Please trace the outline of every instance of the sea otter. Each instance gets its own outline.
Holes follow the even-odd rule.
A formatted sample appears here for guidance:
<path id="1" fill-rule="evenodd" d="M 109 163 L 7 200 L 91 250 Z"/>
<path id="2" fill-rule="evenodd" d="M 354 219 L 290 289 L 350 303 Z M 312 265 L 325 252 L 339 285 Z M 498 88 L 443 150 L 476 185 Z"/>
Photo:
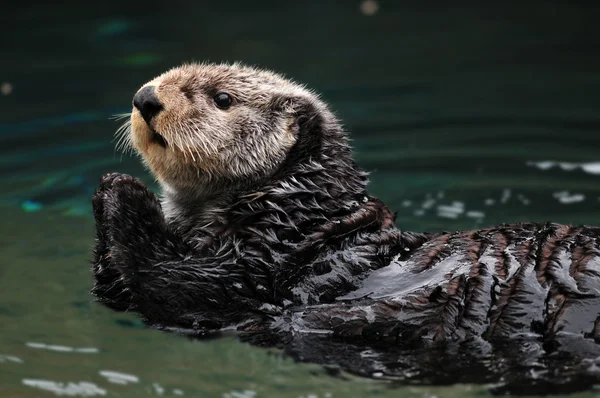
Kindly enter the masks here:
<path id="1" fill-rule="evenodd" d="M 304 359 L 320 362 L 337 362 L 331 347 L 339 347 L 338 360 L 357 373 L 402 376 L 402 372 L 367 360 L 360 350 L 347 347 L 378 346 L 384 356 L 404 346 L 403 360 L 427 347 L 473 344 L 493 351 L 520 340 L 540 348 L 526 358 L 540 360 L 566 346 L 578 364 L 600 355 L 600 276 L 599 227 L 525 223 L 464 232 L 444 233 L 419 233 L 403 231 L 395 225 L 393 212 L 367 192 L 367 175 L 355 164 L 345 131 L 327 105 L 312 91 L 275 73 L 237 64 L 194 64 L 177 67 L 148 82 L 134 95 L 130 122 L 121 131 L 121 144 L 136 151 L 163 188 L 160 199 L 137 178 L 115 173 L 104 176 L 92 202 L 98 233 L 92 266 L 95 279 L 93 295 L 112 309 L 138 312 L 153 327 L 201 335 L 227 330 L 241 331 L 250 341 L 283 343 Z M 351 368 L 360 356 L 360 369 Z"/>

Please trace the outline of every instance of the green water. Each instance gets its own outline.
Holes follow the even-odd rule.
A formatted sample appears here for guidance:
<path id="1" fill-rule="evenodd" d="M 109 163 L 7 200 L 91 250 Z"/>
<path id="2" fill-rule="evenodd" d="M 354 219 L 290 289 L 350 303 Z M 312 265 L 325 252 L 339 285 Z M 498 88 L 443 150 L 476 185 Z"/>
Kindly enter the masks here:
<path id="1" fill-rule="evenodd" d="M 92 283 L 88 267 L 94 235 L 89 199 L 101 174 L 112 170 L 130 173 L 152 182 L 136 158 L 115 153 L 112 135 L 118 126 L 108 116 L 129 110 L 132 94 L 151 77 L 184 61 L 242 61 L 280 71 L 320 91 L 351 132 L 358 162 L 372 173 L 371 191 L 398 212 L 398 222 L 404 229 L 433 231 L 477 228 L 502 222 L 551 220 L 566 223 L 600 224 L 600 141 L 600 8 L 591 2 L 537 1 L 478 5 L 383 1 L 372 17 L 361 12 L 360 1 L 282 2 L 190 2 L 48 5 L 16 4 L 1 7 L 0 24 L 2 46 L 0 68 L 0 251 L 0 397 L 91 396 L 188 396 L 238 398 L 283 397 L 455 397 L 489 395 L 485 386 L 397 386 L 349 376 L 330 377 L 321 366 L 297 363 L 275 351 L 250 346 L 229 338 L 201 342 L 143 328 L 134 315 L 114 313 L 93 303 L 88 293 Z M 594 390 L 579 396 L 600 396 Z"/>

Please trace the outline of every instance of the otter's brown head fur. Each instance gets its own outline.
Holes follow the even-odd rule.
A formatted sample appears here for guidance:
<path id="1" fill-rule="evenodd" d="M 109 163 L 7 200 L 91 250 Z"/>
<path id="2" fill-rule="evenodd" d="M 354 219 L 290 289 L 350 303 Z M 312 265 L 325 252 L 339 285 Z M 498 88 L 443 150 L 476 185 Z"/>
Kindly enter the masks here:
<path id="1" fill-rule="evenodd" d="M 297 142 L 301 124 L 305 121 L 307 107 L 311 108 L 313 113 L 327 114 L 329 119 L 335 119 L 316 95 L 305 88 L 274 73 L 238 64 L 190 64 L 175 68 L 161 75 L 142 86 L 134 98 L 134 106 L 131 116 L 131 133 L 125 138 L 135 150 L 167 191 L 193 191 L 201 195 L 218 187 L 227 187 L 240 182 L 264 179 L 277 170 L 285 160 L 291 149 Z"/>

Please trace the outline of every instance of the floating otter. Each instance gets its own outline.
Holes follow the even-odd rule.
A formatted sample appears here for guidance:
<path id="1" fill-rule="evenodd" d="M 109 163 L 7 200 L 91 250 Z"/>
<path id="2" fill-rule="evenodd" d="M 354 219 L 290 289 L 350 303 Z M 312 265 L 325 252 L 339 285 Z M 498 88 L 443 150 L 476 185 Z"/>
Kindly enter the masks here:
<path id="1" fill-rule="evenodd" d="M 537 374 L 539 380 L 564 382 L 555 369 L 578 369 L 567 378 L 573 382 L 578 374 L 597 382 L 598 378 L 584 369 L 587 360 L 600 356 L 600 257 L 598 228 L 526 223 L 465 232 L 431 234 L 407 232 L 396 227 L 393 213 L 379 200 L 366 192 L 367 176 L 352 159 L 345 132 L 324 102 L 308 89 L 273 73 L 236 64 L 232 65 L 186 65 L 167 72 L 143 86 L 134 97 L 130 123 L 122 131 L 122 144 L 136 151 L 163 187 L 161 200 L 138 179 L 116 173 L 104 176 L 92 202 L 98 231 L 92 270 L 96 281 L 93 292 L 99 301 L 116 310 L 136 311 L 153 327 L 200 335 L 235 329 L 256 344 L 282 344 L 301 358 L 321 363 L 336 362 L 355 373 L 405 379 L 408 373 L 389 366 L 392 354 L 408 368 L 432 375 L 427 381 L 436 383 L 436 371 L 423 368 L 423 350 L 457 345 L 473 355 L 462 364 L 487 363 L 488 376 L 466 377 L 459 366 L 448 381 L 495 381 L 507 378 L 507 367 L 489 361 L 489 355 L 503 356 L 501 346 L 515 350 L 515 342 L 530 344 L 527 355 L 512 355 L 539 366 L 558 352 L 567 352 L 569 360 Z M 364 355 L 364 346 L 377 347 L 377 360 Z"/>

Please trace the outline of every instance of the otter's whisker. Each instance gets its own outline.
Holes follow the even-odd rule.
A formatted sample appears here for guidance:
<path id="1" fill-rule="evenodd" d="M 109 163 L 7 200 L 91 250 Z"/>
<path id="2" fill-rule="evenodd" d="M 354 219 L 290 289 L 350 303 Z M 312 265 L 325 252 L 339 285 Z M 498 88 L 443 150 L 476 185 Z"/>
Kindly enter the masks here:
<path id="1" fill-rule="evenodd" d="M 190 149 L 193 145 L 193 143 L 188 135 L 188 130 L 186 125 L 179 122 L 178 125 L 180 131 L 182 132 L 181 137 L 186 149 L 187 150 L 191 150 Z"/>
<path id="2" fill-rule="evenodd" d="M 188 155 L 188 150 L 187 150 L 185 141 L 182 139 L 184 138 L 180 132 L 177 132 L 177 134 L 170 134 L 174 137 L 174 140 L 175 144 L 180 151 L 181 151 L 184 156 L 184 160 L 187 164 L 189 162 Z"/>
<path id="3" fill-rule="evenodd" d="M 130 127 L 131 123 L 131 121 L 129 120 L 124 123 L 116 130 L 115 135 L 115 139 L 118 138 L 122 138 L 124 132 Z"/>
<path id="4" fill-rule="evenodd" d="M 197 151 L 198 145 L 203 145 L 203 141 L 202 139 L 198 139 L 194 144 L 194 136 L 196 135 L 195 132 L 189 122 L 182 126 L 186 133 L 186 136 L 189 141 L 193 143 L 192 147 L 193 146 Z"/>
<path id="5" fill-rule="evenodd" d="M 132 150 L 131 135 L 131 120 L 128 120 L 116 130 L 115 135 L 114 142 L 116 139 L 115 152 L 120 151 L 126 153 Z M 121 116 L 122 119 L 125 116 Z"/>
<path id="6" fill-rule="evenodd" d="M 181 134 L 181 132 L 179 130 L 177 136 L 178 137 L 179 147 L 181 151 L 186 152 L 187 150 L 187 143 L 185 139 L 186 138 L 184 134 Z"/>
<path id="7" fill-rule="evenodd" d="M 186 142 L 186 146 L 189 147 L 190 147 L 191 142 L 193 145 L 193 142 L 190 137 L 189 134 L 190 133 L 189 128 L 187 124 L 182 124 L 180 121 L 179 126 L 180 130 L 183 132 L 182 137 L 184 137 L 184 138 Z"/>
<path id="8" fill-rule="evenodd" d="M 189 152 L 194 162 L 194 166 L 197 167 L 199 166 L 195 162 L 200 160 L 202 157 L 199 150 L 190 133 L 192 133 L 190 126 L 186 124 L 186 125 L 179 123 L 179 127 L 185 132 L 184 136 L 186 141 L 186 148 Z M 197 160 L 194 156 L 194 152 L 197 154 Z"/>
<path id="9" fill-rule="evenodd" d="M 131 128 L 132 130 L 131 124 L 128 124 L 124 130 L 123 131 L 121 141 L 121 149 L 122 149 L 124 153 L 133 153 L 133 146 L 131 138 Z"/>
<path id="10" fill-rule="evenodd" d="M 123 113 L 121 114 L 116 114 L 109 117 L 109 119 L 118 121 L 126 118 L 130 118 L 131 117 L 131 113 Z"/>
<path id="11" fill-rule="evenodd" d="M 213 152 L 218 152 L 218 150 L 216 146 L 212 143 L 212 140 L 208 139 L 205 137 L 200 136 L 199 132 L 202 131 L 201 127 L 196 124 L 196 122 L 192 121 L 191 124 L 190 129 L 196 137 L 197 137 L 204 147 L 205 148 L 203 148 L 206 153 Z M 207 147 L 210 146 L 210 148 Z"/>
<path id="12" fill-rule="evenodd" d="M 178 136 L 180 134 L 174 134 L 174 132 L 171 126 L 170 125 L 163 135 L 169 138 L 169 142 L 173 145 L 171 145 L 173 149 L 180 149 L 179 139 Z"/>

